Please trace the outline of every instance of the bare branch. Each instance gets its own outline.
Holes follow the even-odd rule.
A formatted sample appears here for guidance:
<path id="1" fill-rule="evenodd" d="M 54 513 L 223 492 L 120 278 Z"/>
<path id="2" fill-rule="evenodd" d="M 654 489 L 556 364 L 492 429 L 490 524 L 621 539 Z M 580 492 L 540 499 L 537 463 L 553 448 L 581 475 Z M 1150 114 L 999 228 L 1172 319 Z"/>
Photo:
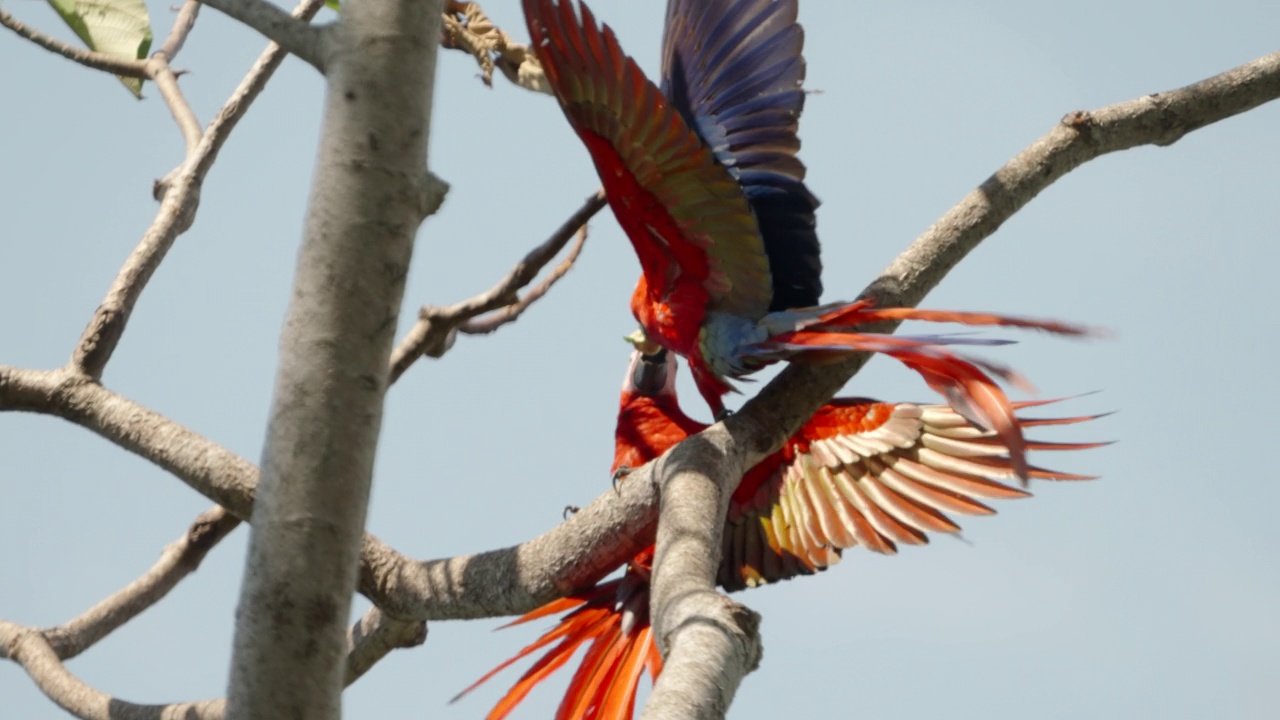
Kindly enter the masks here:
<path id="1" fill-rule="evenodd" d="M 129 78 L 148 79 L 149 75 L 144 60 L 131 59 L 75 47 L 26 26 L 5 10 L 0 9 L 0 24 L 12 30 L 20 36 L 50 51 L 90 68 Z"/>
<path id="2" fill-rule="evenodd" d="M 534 279 L 542 268 L 555 257 L 576 233 L 585 231 L 586 222 L 605 205 L 604 191 L 597 191 L 544 242 L 529 252 L 505 277 L 489 290 L 474 297 L 447 307 L 423 306 L 419 312 L 419 319 L 392 352 L 391 381 L 395 381 L 421 356 L 441 357 L 451 345 L 453 333 L 470 320 L 482 314 L 523 303 L 524 307 L 512 311 L 516 317 L 540 297 L 570 268 L 586 238 L 583 234 L 565 262 L 551 272 L 551 276 L 522 300 L 517 295 L 518 291 Z M 487 318 L 481 322 L 494 323 L 492 328 L 486 330 L 478 326 L 472 333 L 490 332 L 509 321 Z"/>
<path id="3" fill-rule="evenodd" d="M 446 4 L 441 47 L 460 50 L 474 56 L 481 69 L 482 81 L 488 86 L 492 87 L 492 74 L 496 67 L 513 83 L 530 91 L 552 94 L 540 64 L 535 55 L 527 45 L 514 42 L 511 37 L 495 25 L 475 2 L 460 2 L 449 0 Z"/>
<path id="4" fill-rule="evenodd" d="M 152 223 L 117 275 L 105 298 L 88 323 L 73 353 L 70 365 L 94 380 L 100 378 L 122 335 L 141 293 L 178 236 L 191 226 L 197 210 L 202 183 L 227 138 L 284 58 L 286 52 L 273 44 L 267 47 L 204 133 L 194 152 L 170 176 L 157 185 L 157 195 L 161 205 Z M 323 0 L 303 0 L 294 11 L 294 16 L 302 20 L 310 19 L 323 5 Z"/>
<path id="5" fill-rule="evenodd" d="M 148 76 L 155 82 L 156 86 L 178 125 L 184 139 L 186 156 L 189 157 L 196 151 L 203 134 L 199 121 L 190 105 L 183 95 L 166 56 L 161 53 L 155 53 L 147 63 Z"/>
<path id="6" fill-rule="evenodd" d="M 657 514 L 658 496 L 653 462 L 555 529 L 518 547 L 423 563 L 405 557 L 367 534 L 361 560 L 360 590 L 386 612 L 403 619 L 473 618 L 526 612 L 554 597 L 585 587 L 650 543 Z M 1277 53 L 1188 88 L 1088 113 L 1089 124 L 1073 115 L 1011 161 L 928 230 L 864 292 L 885 305 L 914 305 L 973 247 L 1056 178 L 1094 156 L 1140 144 L 1162 142 L 1280 96 L 1280 57 Z M 243 518 L 251 508 L 258 475 L 255 466 L 210 441 L 145 408 L 67 370 L 35 371 L 0 366 L 0 408 L 56 415 L 87 428 L 127 450 L 146 457 Z M 687 473 L 710 468 L 741 468 L 768 453 L 846 381 L 864 360 L 856 358 L 838 366 L 789 366 L 741 411 L 707 432 L 726 432 L 734 442 L 718 451 L 716 443 L 703 444 L 704 452 L 725 454 L 712 461 L 696 458 L 669 465 Z M 655 626 L 671 649 L 679 646 L 687 618 L 655 612 Z M 729 491 L 738 478 L 722 477 L 728 470 L 702 473 Z M 718 533 L 704 533 L 706 554 L 712 558 Z M 668 576 L 655 579 L 655 596 Z M 723 616 L 711 625 L 724 626 Z"/>
<path id="7" fill-rule="evenodd" d="M 450 559 L 421 562 L 407 558 L 366 533 L 361 560 L 360 591 L 385 611 L 402 620 L 473 618 L 522 613 L 559 596 L 590 585 L 651 542 L 657 504 L 656 487 L 639 470 L 618 494 L 610 491 L 557 528 L 524 545 Z M 251 512 L 258 479 L 258 469 L 243 458 L 155 412 L 64 369 L 39 371 L 0 366 L 0 410 L 38 412 L 64 418 L 161 467 L 244 520 Z"/>
<path id="8" fill-rule="evenodd" d="M 715 576 L 720 563 L 722 531 L 730 497 L 746 469 L 745 454 L 734 439 L 758 430 L 732 418 L 734 427 L 718 425 L 685 442 L 668 454 L 658 467 L 661 501 L 651 588 L 651 611 L 658 645 L 664 656 L 664 667 L 644 712 L 644 718 L 723 718 L 743 677 L 758 666 L 763 652 L 758 632 L 760 616 L 716 591 Z"/>
<path id="9" fill-rule="evenodd" d="M 185 0 L 176 17 L 172 28 L 158 52 L 163 54 L 170 61 L 174 60 L 184 45 L 189 34 L 194 27 L 201 6 L 199 0 Z"/>
<path id="10" fill-rule="evenodd" d="M 240 83 L 208 126 L 195 158 L 189 163 L 195 176 L 202 179 L 216 159 L 220 150 L 241 118 L 245 115 L 281 63 L 289 53 L 287 49 L 273 42 L 264 49 Z M 325 0 L 301 0 L 291 13 L 292 17 L 305 22 L 311 20 L 325 4 Z"/>
<path id="11" fill-rule="evenodd" d="M 182 93 L 170 64 L 184 44 L 197 19 L 200 3 L 196 0 L 186 0 L 175 18 L 174 24 L 160 50 L 152 54 L 146 65 L 148 76 L 156 85 L 179 127 L 184 139 L 186 157 L 190 158 L 196 150 L 203 134 L 200 123 Z"/>
<path id="12" fill-rule="evenodd" d="M 485 316 L 470 320 L 458 328 L 463 334 L 490 334 L 502 326 L 518 319 L 532 304 L 540 299 L 572 268 L 580 254 L 588 235 L 588 228 L 584 224 L 577 234 L 575 242 L 570 248 L 565 258 L 534 287 L 515 302 Z"/>
<path id="13" fill-rule="evenodd" d="M 0 620 L 0 657 L 6 657 L 19 663 L 44 694 L 64 710 L 76 717 L 85 720 L 218 720 L 222 719 L 224 702 L 219 700 L 160 705 L 139 705 L 118 700 L 91 687 L 69 672 L 44 636 L 37 630 Z"/>
<path id="14" fill-rule="evenodd" d="M 145 705 L 122 701 L 89 686 L 68 671 L 62 661 L 69 656 L 60 653 L 47 634 L 0 619 L 0 657 L 11 659 L 20 664 L 46 696 L 72 715 L 89 720 L 223 720 L 226 700 L 221 699 L 182 703 Z M 374 607 L 352 627 L 347 636 L 348 653 L 344 686 L 350 686 L 375 664 L 393 650 L 421 645 L 426 639 L 425 623 L 392 620 Z"/>
<path id="15" fill-rule="evenodd" d="M 646 717 L 722 717 L 742 677 L 758 663 L 760 651 L 753 616 L 737 612 L 737 605 L 713 595 L 716 564 L 708 558 L 718 558 L 727 497 L 740 481 L 743 470 L 774 450 L 866 362 L 865 353 L 833 366 L 790 365 L 737 414 L 673 450 L 662 474 L 662 511 L 651 590 L 653 627 L 660 646 L 668 651 L 666 670 L 659 678 Z M 1196 129 L 1280 97 L 1280 52 L 1195 84 L 1166 94 L 1154 95 L 1095 111 L 1071 113 L 1060 124 L 1005 165 L 912 244 L 863 294 L 883 306 L 915 306 L 968 252 L 1051 183 L 1083 163 L 1107 153 L 1146 144 L 1167 145 Z M 887 324 L 878 330 L 891 331 L 895 325 Z"/>
<path id="16" fill-rule="evenodd" d="M 483 618 L 524 613 L 556 598 L 589 587 L 653 542 L 658 496 L 653 462 L 631 473 L 616 491 L 609 490 L 545 534 L 519 545 L 476 554 L 423 562 L 406 558 L 367 534 L 362 555 L 360 591 L 386 612 L 396 617 L 432 620 Z"/>
<path id="17" fill-rule="evenodd" d="M 1280 51 L 1191 85 L 1091 111 L 1071 113 L 1045 135 L 1020 152 L 932 225 L 886 268 L 862 293 L 882 306 L 915 307 L 960 260 L 1053 182 L 1086 162 L 1106 154 L 1145 145 L 1167 146 L 1190 132 L 1280 98 Z M 787 435 L 855 374 L 869 357 L 861 354 L 838 364 L 819 366 L 790 365 L 749 404 L 767 404 L 776 414 L 757 416 L 775 432 Z M 771 450 L 753 445 L 748 459 L 751 463 Z"/>
<path id="18" fill-rule="evenodd" d="M 377 607 L 373 607 L 351 627 L 347 634 L 347 659 L 345 685 L 349 686 L 361 677 L 380 660 L 395 649 L 415 647 L 424 643 L 427 636 L 427 627 L 424 621 L 409 622 L 397 620 L 389 617 Z"/>
<path id="19" fill-rule="evenodd" d="M 257 31 L 277 45 L 324 73 L 325 49 L 325 28 L 320 28 L 303 21 L 272 4 L 263 0 L 200 0 L 205 4 L 211 6 Z"/>
<path id="20" fill-rule="evenodd" d="M 327 91 L 317 165 L 282 341 L 237 619 L 228 696 L 228 718 L 302 717 L 320 719 L 341 717 L 341 682 L 345 673 L 344 627 L 354 593 L 394 335 L 418 225 L 443 195 L 445 186 L 427 172 L 427 150 L 443 0 L 363 0 L 347 3 L 331 37 L 334 46 L 326 74 Z M 324 558 L 323 566 L 306 558 Z"/>
<path id="21" fill-rule="evenodd" d="M 207 553 L 239 525 L 240 521 L 221 507 L 215 507 L 199 515 L 182 537 L 165 549 L 159 561 L 142 576 L 81 615 L 60 626 L 42 631 L 50 646 L 59 659 L 65 660 L 79 655 L 100 640 L 162 599 L 183 579 L 198 568 Z"/>

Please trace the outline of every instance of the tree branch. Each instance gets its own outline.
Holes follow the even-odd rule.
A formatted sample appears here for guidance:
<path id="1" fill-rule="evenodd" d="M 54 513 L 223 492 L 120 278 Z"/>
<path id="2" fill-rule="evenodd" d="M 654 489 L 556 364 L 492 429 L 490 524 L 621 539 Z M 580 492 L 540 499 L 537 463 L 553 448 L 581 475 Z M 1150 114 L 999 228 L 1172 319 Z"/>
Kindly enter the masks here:
<path id="1" fill-rule="evenodd" d="M 279 362 L 237 619 L 226 715 L 230 718 L 302 717 L 339 719 L 345 663 L 344 627 L 354 592 L 395 329 L 417 227 L 442 197 L 446 186 L 427 173 L 427 153 L 442 2 L 356 0 L 344 4 L 341 18 L 328 37 L 334 46 L 326 70 L 327 90 L 317 167 L 291 298 L 281 337 Z"/>
<path id="2" fill-rule="evenodd" d="M 239 525 L 240 521 L 221 507 L 215 507 L 199 515 L 183 536 L 165 549 L 159 561 L 142 576 L 81 615 L 62 625 L 42 631 L 50 647 L 61 661 L 76 656 L 165 597 L 180 581 L 197 569 L 208 552 Z"/>
<path id="3" fill-rule="evenodd" d="M 152 224 L 120 270 L 106 296 L 83 332 L 71 358 L 71 366 L 90 378 L 99 379 L 122 336 L 132 312 L 146 285 L 175 241 L 194 221 L 203 182 L 226 139 L 285 57 L 284 50 L 273 44 L 267 47 L 203 134 L 196 148 L 170 176 L 156 185 L 156 195 L 161 205 Z M 294 16 L 303 20 L 310 19 L 323 5 L 323 0 L 303 0 L 294 11 Z"/>
<path id="4" fill-rule="evenodd" d="M 327 50 L 325 41 L 327 29 L 300 20 L 295 16 L 264 0 L 200 0 L 205 4 L 214 8 L 252 28 L 277 45 L 324 73 Z"/>
<path id="5" fill-rule="evenodd" d="M 651 588 L 651 617 L 654 622 L 656 640 L 665 660 L 663 669 L 642 718 L 723 718 L 743 677 L 758 667 L 763 651 L 758 632 L 759 615 L 716 591 L 714 580 L 721 559 L 721 540 L 730 497 L 745 471 L 745 452 L 733 438 L 760 432 L 740 420 L 733 426 L 717 425 L 681 444 L 664 458 L 658 468 L 661 501 Z"/>
<path id="6" fill-rule="evenodd" d="M 191 157 L 196 151 L 203 134 L 199 121 L 180 89 L 175 75 L 170 66 L 168 57 L 158 51 L 146 63 L 149 78 L 152 79 L 178 125 L 184 140 L 186 157 Z"/>
<path id="7" fill-rule="evenodd" d="M 420 563 L 405 556 L 366 534 L 361 558 L 360 589 L 374 603 L 398 618 L 424 620 L 485 617 L 522 613 L 545 602 L 595 582 L 650 542 L 658 498 L 653 484 L 637 480 L 626 483 L 620 496 L 610 491 L 565 523 L 528 544 L 469 556 Z M 66 369 L 39 371 L 0 366 L 0 410 L 38 412 L 66 419 L 161 467 L 243 520 L 251 515 L 259 472 L 252 463 L 175 422 Z"/>
<path id="8" fill-rule="evenodd" d="M 576 259 L 585 240 L 586 223 L 605 205 L 604 191 L 597 191 L 544 242 L 532 250 L 500 281 L 488 291 L 448 307 L 424 306 L 419 310 L 419 320 L 393 350 L 391 364 L 391 382 L 395 381 L 421 356 L 441 357 L 451 347 L 455 331 L 479 334 L 490 332 L 519 316 L 527 307 L 544 295 L 556 281 L 566 273 Z M 578 241 L 565 260 L 537 287 L 522 299 L 516 294 L 537 276 L 538 272 L 559 253 L 576 233 L 580 233 Z M 496 311 L 492 317 L 482 319 L 468 330 L 469 321 L 484 313 Z"/>
<path id="9" fill-rule="evenodd" d="M 144 60 L 126 58 L 76 47 L 28 27 L 19 21 L 4 9 L 0 9 L 0 24 L 10 29 L 20 36 L 54 53 L 87 67 L 124 77 L 143 79 L 150 79 Z"/>
<path id="10" fill-rule="evenodd" d="M 752 616 L 739 614 L 727 597 L 716 603 L 714 579 L 727 500 L 741 478 L 742 472 L 774 450 L 864 365 L 869 356 L 862 353 L 833 366 L 789 365 L 736 415 L 671 451 L 671 470 L 662 472 L 662 509 L 651 590 L 653 627 L 661 647 L 670 651 L 664 673 L 658 679 L 646 717 L 722 717 L 741 678 L 759 662 L 759 642 Z M 1203 81 L 1168 93 L 1153 95 L 1094 111 L 1071 113 L 1046 135 L 1021 152 L 923 234 L 862 294 L 883 306 L 916 306 L 965 255 L 1044 189 L 1071 170 L 1104 154 L 1147 144 L 1168 145 L 1189 132 L 1280 97 L 1280 52 Z M 891 331 L 897 324 L 886 324 L 876 330 Z"/>
<path id="11" fill-rule="evenodd" d="M 177 15 L 170 31 L 158 52 L 163 54 L 170 61 L 174 60 L 184 45 L 189 34 L 194 27 L 201 6 L 199 0 L 185 0 Z"/>
<path id="12" fill-rule="evenodd" d="M 20 664 L 44 694 L 65 711 L 84 720 L 220 720 L 224 703 L 220 700 L 161 705 L 141 705 L 120 701 L 91 687 L 69 672 L 47 640 L 39 631 L 0 620 L 0 655 L 13 660 Z"/>
<path id="13" fill-rule="evenodd" d="M 516 320 L 535 302 L 542 298 L 575 264 L 584 246 L 588 233 L 587 225 L 583 225 L 576 235 L 576 239 L 563 260 L 544 277 L 541 282 L 511 304 L 490 313 L 482 317 L 471 319 L 457 329 L 464 334 L 486 334 L 493 333 L 501 327 Z"/>
<path id="14" fill-rule="evenodd" d="M 0 619 L 0 657 L 13 660 L 21 665 L 44 694 L 69 713 L 85 720 L 223 720 L 226 704 L 224 699 L 153 705 L 137 704 L 119 700 L 89 686 L 67 670 L 63 662 L 68 656 L 61 654 L 47 634 Z M 426 639 L 426 624 L 391 620 L 374 607 L 352 627 L 347 636 L 346 675 L 343 686 L 350 686 L 375 664 L 393 650 L 421 645 Z"/>
<path id="15" fill-rule="evenodd" d="M 1187 132 L 1280 97 L 1280 56 L 1279 52 L 1187 88 L 1086 113 L 1087 123 L 1074 113 L 1008 163 L 918 238 L 863 294 L 885 305 L 916 305 L 965 254 L 1058 177 L 1093 157 L 1138 145 L 1166 143 Z M 522 545 L 468 556 L 423 562 L 407 558 L 366 534 L 360 572 L 360 590 L 385 612 L 403 620 L 469 618 L 524 613 L 559 595 L 584 588 L 649 543 L 659 511 L 653 462 L 561 525 Z M 0 408 L 56 415 L 87 428 L 127 450 L 151 460 L 243 519 L 251 510 L 258 472 L 252 464 L 197 434 L 66 369 L 39 371 L 0 366 Z M 669 464 L 686 472 L 714 468 L 740 468 L 758 461 L 843 385 L 866 358 L 856 357 L 838 366 L 789 366 L 738 413 L 707 432 L 726 432 L 733 443 L 701 445 L 708 457 Z M 686 627 L 687 619 L 667 613 L 654 613 L 659 635 L 672 649 L 680 644 L 680 633 L 666 629 Z M 704 543 L 707 557 L 713 557 L 718 534 L 692 534 L 687 539 Z M 731 469 L 702 473 L 729 492 Z M 668 574 L 655 581 L 655 595 L 666 590 Z M 668 564 L 677 562 L 665 540 L 662 551 Z"/>
<path id="16" fill-rule="evenodd" d="M 424 621 L 410 622 L 402 621 L 391 618 L 375 606 L 349 629 L 347 635 L 347 654 L 345 686 L 349 686 L 361 677 L 380 660 L 395 649 L 415 647 L 423 644 L 427 637 L 427 627 Z"/>

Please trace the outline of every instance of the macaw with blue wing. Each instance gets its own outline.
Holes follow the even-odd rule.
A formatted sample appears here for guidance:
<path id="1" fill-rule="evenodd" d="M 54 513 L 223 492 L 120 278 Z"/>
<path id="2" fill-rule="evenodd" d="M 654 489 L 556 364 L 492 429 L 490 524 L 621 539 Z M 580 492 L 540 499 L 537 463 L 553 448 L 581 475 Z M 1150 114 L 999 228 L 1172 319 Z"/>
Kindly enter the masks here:
<path id="1" fill-rule="evenodd" d="M 868 351 L 891 355 L 919 373 L 965 417 L 997 433 L 1010 449 L 1020 476 L 1025 476 L 1024 447 L 1009 399 L 990 375 L 1017 382 L 1009 370 L 959 355 L 945 346 L 1000 343 L 956 335 L 907 337 L 861 332 L 857 328 L 876 322 L 910 320 L 1035 328 L 1066 334 L 1083 334 L 1078 326 L 987 314 L 876 307 L 868 301 L 819 305 L 822 267 L 815 223 L 816 198 L 806 187 L 796 131 L 804 102 L 803 30 L 797 22 L 798 0 L 669 0 L 663 41 L 661 87 L 653 85 L 621 49 L 611 28 L 599 24 L 585 3 L 576 12 L 572 0 L 522 0 L 533 48 L 558 101 L 597 166 L 609 203 L 638 256 L 643 272 L 631 299 L 631 309 L 650 340 L 688 359 L 698 390 L 719 418 L 725 413 L 723 396 L 734 389 L 731 382 L 779 360 L 821 362 L 850 353 Z"/>

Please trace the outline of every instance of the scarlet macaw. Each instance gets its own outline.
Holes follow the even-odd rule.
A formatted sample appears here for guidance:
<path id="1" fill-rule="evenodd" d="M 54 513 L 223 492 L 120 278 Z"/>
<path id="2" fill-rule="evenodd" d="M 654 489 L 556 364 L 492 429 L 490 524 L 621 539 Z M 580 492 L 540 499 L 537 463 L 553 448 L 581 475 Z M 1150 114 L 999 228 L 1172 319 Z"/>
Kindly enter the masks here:
<path id="1" fill-rule="evenodd" d="M 723 396 L 734 388 L 729 382 L 782 359 L 816 361 L 849 352 L 870 351 L 891 355 L 918 372 L 962 414 L 982 427 L 996 430 L 1012 452 L 1015 469 L 1023 474 L 1023 449 L 1011 403 L 987 372 L 1016 381 L 1006 370 L 956 355 L 941 345 L 994 343 L 953 336 L 900 337 L 856 332 L 858 326 L 885 320 L 917 320 L 1031 327 L 1074 335 L 1085 331 L 1077 326 L 985 314 L 874 307 L 866 301 L 817 305 L 823 287 L 814 213 L 818 202 L 805 186 L 796 130 L 804 101 L 803 30 L 796 22 L 798 0 L 668 0 L 660 89 L 645 77 L 632 58 L 623 53 L 611 28 L 598 25 L 585 3 L 578 16 L 569 0 L 522 0 L 534 50 L 568 120 L 586 146 L 602 180 L 610 206 L 637 253 L 643 272 L 630 304 L 648 338 L 688 359 L 698 388 L 718 419 L 724 412 Z"/>
<path id="2" fill-rule="evenodd" d="M 977 429 L 948 406 L 883 403 L 861 398 L 836 398 L 818 411 L 782 448 L 747 472 L 732 497 L 723 536 L 719 584 L 730 591 L 810 574 L 839 562 L 843 549 L 859 545 L 879 553 L 894 554 L 898 544 L 927 544 L 929 532 L 958 533 L 960 529 L 945 513 L 985 515 L 996 512 L 979 500 L 1027 497 L 1028 492 L 995 480 L 1016 475 L 1008 447 L 994 433 Z M 648 586 L 653 554 L 652 546 L 631 561 L 622 577 L 543 606 L 510 623 L 516 625 L 570 610 L 558 625 L 462 692 L 460 697 L 521 659 L 549 647 L 488 714 L 490 720 L 504 718 L 541 681 L 568 662 L 580 647 L 588 647 L 555 717 L 559 720 L 592 717 L 611 720 L 631 717 L 639 681 L 645 670 L 655 679 L 663 667 L 648 619 Z M 708 425 L 688 417 L 678 405 L 675 388 L 676 360 L 668 351 L 646 356 L 634 351 L 623 385 L 616 431 L 614 470 L 642 465 Z M 1096 416 L 1016 420 L 1021 428 L 1080 423 Z M 1094 448 L 1099 443 L 1055 443 L 1028 441 L 1029 450 L 1064 450 Z M 1080 480 L 1092 478 L 1031 467 L 1030 477 L 1057 480 Z M 1015 403 L 1015 409 L 1045 405 L 1055 401 Z"/>

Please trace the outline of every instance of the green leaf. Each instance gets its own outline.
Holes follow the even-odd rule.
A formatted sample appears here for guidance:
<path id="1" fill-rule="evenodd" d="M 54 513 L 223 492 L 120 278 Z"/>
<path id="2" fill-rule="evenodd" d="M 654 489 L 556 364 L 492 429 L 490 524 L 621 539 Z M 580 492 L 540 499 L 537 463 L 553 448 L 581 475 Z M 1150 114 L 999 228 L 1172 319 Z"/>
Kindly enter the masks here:
<path id="1" fill-rule="evenodd" d="M 148 12 L 144 0 L 47 0 L 50 4 L 81 40 L 92 50 L 130 59 L 144 59 L 148 54 L 153 38 Z M 120 77 L 121 82 L 137 97 L 141 97 L 142 79 Z"/>

